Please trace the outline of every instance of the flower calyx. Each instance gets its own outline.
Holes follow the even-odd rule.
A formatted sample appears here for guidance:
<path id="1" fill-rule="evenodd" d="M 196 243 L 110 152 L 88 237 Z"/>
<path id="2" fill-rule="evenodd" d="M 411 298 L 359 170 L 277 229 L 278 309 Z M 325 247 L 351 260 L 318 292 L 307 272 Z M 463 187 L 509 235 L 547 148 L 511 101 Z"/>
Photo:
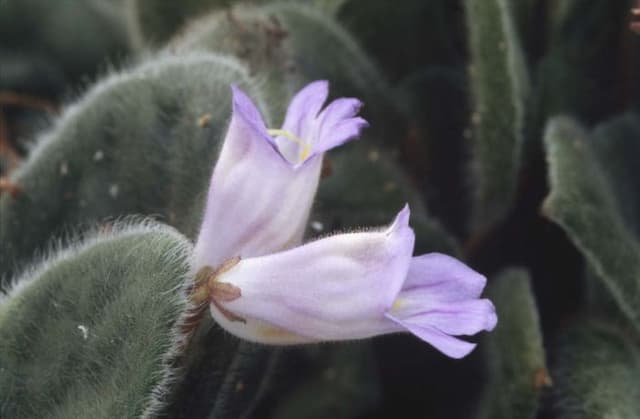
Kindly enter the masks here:
<path id="1" fill-rule="evenodd" d="M 229 283 L 219 281 L 220 276 L 232 269 L 240 262 L 241 258 L 237 256 L 224 261 L 219 267 L 204 266 L 197 272 L 195 280 L 195 287 L 190 297 L 193 302 L 198 305 L 205 304 L 213 304 L 229 321 L 246 322 L 244 318 L 238 316 L 221 306 L 219 302 L 230 302 L 236 300 L 242 296 L 240 288 Z"/>

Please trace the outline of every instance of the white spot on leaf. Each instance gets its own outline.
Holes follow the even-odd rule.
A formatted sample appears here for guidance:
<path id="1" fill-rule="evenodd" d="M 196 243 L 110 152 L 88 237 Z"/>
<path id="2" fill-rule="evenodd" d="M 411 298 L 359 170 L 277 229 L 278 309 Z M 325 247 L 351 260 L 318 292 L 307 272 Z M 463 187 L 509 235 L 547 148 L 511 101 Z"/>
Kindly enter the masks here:
<path id="1" fill-rule="evenodd" d="M 104 156 L 104 152 L 101 150 L 97 150 L 94 155 L 93 158 L 93 160 L 97 162 L 103 160 Z"/>
<path id="2" fill-rule="evenodd" d="M 111 184 L 109 187 L 109 194 L 112 198 L 116 199 L 119 194 L 119 188 L 118 184 Z"/>
<path id="3" fill-rule="evenodd" d="M 78 325 L 77 327 L 80 331 L 82 334 L 83 339 L 86 340 L 88 337 L 89 331 L 88 327 L 87 327 L 83 325 Z"/>

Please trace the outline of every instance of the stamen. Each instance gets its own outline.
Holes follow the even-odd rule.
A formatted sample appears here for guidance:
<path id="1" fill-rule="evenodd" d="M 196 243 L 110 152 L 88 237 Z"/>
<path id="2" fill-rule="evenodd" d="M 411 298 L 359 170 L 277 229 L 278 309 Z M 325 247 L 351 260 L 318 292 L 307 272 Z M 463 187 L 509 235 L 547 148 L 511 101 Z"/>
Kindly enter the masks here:
<path id="1" fill-rule="evenodd" d="M 309 156 L 311 152 L 311 148 L 308 144 L 291 132 L 286 130 L 278 129 L 268 129 L 267 131 L 269 135 L 274 136 L 281 136 L 292 141 L 300 146 L 301 148 L 299 156 L 299 160 L 303 161 Z"/>
<path id="2" fill-rule="evenodd" d="M 391 309 L 392 311 L 396 311 L 400 309 L 404 304 L 404 300 L 403 300 L 399 298 L 394 301 L 394 302 Z"/>

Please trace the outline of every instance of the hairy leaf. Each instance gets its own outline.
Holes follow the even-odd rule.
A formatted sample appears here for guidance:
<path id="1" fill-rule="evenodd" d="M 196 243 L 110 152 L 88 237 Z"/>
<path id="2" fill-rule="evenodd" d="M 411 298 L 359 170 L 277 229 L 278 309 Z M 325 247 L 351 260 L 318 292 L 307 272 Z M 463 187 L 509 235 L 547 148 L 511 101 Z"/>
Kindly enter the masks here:
<path id="1" fill-rule="evenodd" d="M 189 278 L 189 258 L 191 246 L 186 239 L 170 228 L 148 223 L 139 225 L 116 224 L 107 232 L 100 233 L 70 247 L 53 254 L 18 279 L 0 304 L 0 414 L 4 418 L 119 418 L 152 417 L 164 404 L 169 385 L 177 374 L 173 364 L 182 348 L 184 336 L 180 330 L 181 319 L 189 308 L 184 288 Z"/>
<path id="2" fill-rule="evenodd" d="M 546 199 L 543 208 L 545 215 L 562 227 L 582 253 L 598 278 L 602 279 L 623 313 L 640 329 L 640 245 L 632 227 L 637 226 L 637 213 L 632 212 L 639 192 L 634 190 L 634 180 L 618 176 L 634 170 L 633 151 L 638 148 L 638 135 L 619 135 L 621 128 L 637 130 L 637 123 L 623 120 L 606 127 L 601 127 L 597 132 L 598 139 L 594 141 L 588 133 L 571 120 L 563 118 L 550 121 L 545 138 L 550 173 L 551 193 Z"/>
<path id="3" fill-rule="evenodd" d="M 469 31 L 469 42 L 472 62 L 470 72 L 474 103 L 472 119 L 473 129 L 473 171 L 476 187 L 476 198 L 472 223 L 476 230 L 481 230 L 502 219 L 510 208 L 514 197 L 520 165 L 520 159 L 524 133 L 525 104 L 530 84 L 509 0 L 467 0 L 466 9 Z"/>
<path id="4" fill-rule="evenodd" d="M 496 305 L 499 320 L 497 328 L 483 339 L 485 353 L 489 369 L 489 378 L 478 417 L 489 419 L 536 418 L 542 388 L 550 384 L 546 364 L 538 313 L 528 274 L 524 271 L 515 269 L 502 272 L 488 287 L 487 295 Z"/>
<path id="5" fill-rule="evenodd" d="M 197 231 L 209 178 L 230 113 L 230 83 L 236 82 L 244 86 L 259 100 L 260 96 L 252 86 L 243 67 L 232 60 L 212 55 L 191 54 L 184 56 L 166 56 L 148 62 L 135 69 L 110 76 L 92 88 L 81 100 L 67 108 L 52 130 L 43 134 L 28 159 L 11 179 L 22 190 L 16 197 L 6 194 L 0 195 L 0 272 L 7 277 L 16 266 L 22 264 L 45 247 L 51 238 L 71 228 L 100 222 L 108 224 L 110 219 L 128 214 L 158 215 L 193 239 Z"/>
<path id="6" fill-rule="evenodd" d="M 637 384 L 640 373 L 640 349 L 639 342 L 630 337 L 634 335 L 614 325 L 596 319 L 582 319 L 582 324 L 576 325 L 562 337 L 559 346 L 557 365 L 553 372 L 556 407 L 559 419 L 628 419 L 637 418 L 640 414 L 640 388 Z"/>

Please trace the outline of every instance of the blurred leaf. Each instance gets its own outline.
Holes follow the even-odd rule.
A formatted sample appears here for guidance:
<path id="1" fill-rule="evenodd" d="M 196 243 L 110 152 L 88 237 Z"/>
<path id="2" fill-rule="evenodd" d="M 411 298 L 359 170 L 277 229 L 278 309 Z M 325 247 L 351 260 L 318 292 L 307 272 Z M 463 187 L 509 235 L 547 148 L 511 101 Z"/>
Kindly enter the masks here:
<path id="1" fill-rule="evenodd" d="M 638 340 L 633 340 L 628 332 L 605 322 L 593 320 L 586 321 L 582 320 L 581 324 L 575 325 L 560 341 L 556 365 L 553 374 L 555 395 L 557 399 L 556 404 L 559 419 L 634 419 L 640 417 L 640 388 L 637 383 L 640 376 L 640 348 Z"/>
<path id="2" fill-rule="evenodd" d="M 614 194 L 619 211 L 627 226 L 636 237 L 640 237 L 640 177 L 636 158 L 640 155 L 640 118 L 637 113 L 628 113 L 610 120 L 595 127 L 590 144 L 593 150 L 593 154 L 596 158 Z"/>
<path id="3" fill-rule="evenodd" d="M 331 82 L 331 94 L 338 96 L 357 96 L 365 102 L 364 115 L 372 124 L 374 130 L 389 128 L 398 116 L 396 106 L 391 97 L 389 88 L 374 64 L 360 48 L 350 34 L 328 15 L 312 7 L 291 2 L 277 2 L 259 7 L 239 6 L 233 8 L 232 12 L 220 11 L 211 14 L 188 27 L 167 47 L 171 50 L 188 51 L 204 49 L 233 55 L 246 64 L 261 84 L 275 121 L 283 120 L 288 101 L 303 85 L 313 80 L 326 79 Z M 398 136 L 398 127 L 396 126 L 388 140 L 396 140 Z"/>
<path id="4" fill-rule="evenodd" d="M 321 419 L 325 418 L 340 419 L 350 419 L 358 416 L 375 405 L 379 391 L 374 361 L 369 342 L 364 341 L 355 343 L 342 343 L 332 344 L 331 350 L 325 346 L 318 346 L 307 350 L 303 360 L 297 361 L 311 364 L 305 368 L 306 372 L 296 384 L 279 393 L 274 410 L 268 417 L 275 419 Z M 301 352 L 289 349 L 284 351 L 283 356 L 289 358 L 294 351 Z M 288 365 L 296 369 L 296 363 Z"/>
<path id="5" fill-rule="evenodd" d="M 536 418 L 541 388 L 550 384 L 546 364 L 538 313 L 528 274 L 524 271 L 515 269 L 502 272 L 488 287 L 487 295 L 496 305 L 498 316 L 498 325 L 494 331 L 483 338 L 481 345 L 484 349 L 489 367 L 489 379 L 477 418 L 496 419 L 517 419 Z"/>
<path id="6" fill-rule="evenodd" d="M 128 23 L 130 32 L 132 33 L 136 43 L 140 46 L 148 45 L 159 46 L 166 42 L 190 20 L 207 11 L 228 7 L 234 0 L 191 0 L 169 1 L 145 0 L 126 0 L 127 11 L 130 16 Z"/>
<path id="7" fill-rule="evenodd" d="M 62 0 L 53 2 L 48 0 L 0 1 L 0 86 L 0 90 L 10 90 L 38 94 L 45 96 L 61 94 L 67 88 L 66 83 L 79 82 L 81 78 L 91 76 L 111 62 L 119 59 L 130 50 L 130 44 L 125 27 L 125 18 L 116 0 L 88 0 L 84 1 Z"/>
<path id="8" fill-rule="evenodd" d="M 366 226 L 381 226 L 390 223 L 401 208 L 408 202 L 412 211 L 411 224 L 416 232 L 416 254 L 437 251 L 456 255 L 459 251 L 457 242 L 434 220 L 427 214 L 420 195 L 394 159 L 389 156 L 389 151 L 372 144 L 367 144 L 364 139 L 343 147 L 327 157 L 331 174 L 321 181 L 311 225 L 323 226 L 321 230 L 315 233 L 324 233 L 339 229 L 351 229 Z"/>
<path id="9" fill-rule="evenodd" d="M 607 117 L 619 107 L 627 93 L 622 85 L 628 63 L 621 58 L 623 32 L 628 31 L 627 17 L 631 3 L 627 0 L 555 0 L 547 3 L 548 13 L 546 42 L 544 54 L 535 70 L 536 85 L 532 108 L 532 128 L 528 132 L 532 147 L 539 147 L 546 122 L 549 118 L 564 114 L 592 123 L 598 122 Z"/>
<path id="10" fill-rule="evenodd" d="M 141 46 L 148 44 L 155 46 L 160 46 L 168 41 L 173 36 L 183 30 L 192 20 L 196 20 L 209 12 L 223 9 L 225 14 L 231 14 L 233 6 L 237 4 L 244 5 L 257 5 L 277 2 L 277 0 L 192 0 L 170 1 L 144 0 L 127 0 L 127 10 L 130 15 L 129 30 L 133 33 L 137 43 Z M 345 0 L 287 0 L 307 4 L 327 14 L 333 14 Z"/>
<path id="11" fill-rule="evenodd" d="M 464 133 L 469 122 L 466 71 L 466 32 L 462 2 L 446 0 L 404 0 L 397 2 L 386 0 L 345 0 L 337 12 L 337 18 L 372 57 L 380 70 L 392 82 L 393 94 L 386 99 L 397 103 L 406 118 L 391 122 L 392 129 L 385 133 L 385 142 L 400 152 L 399 159 L 404 169 L 408 172 L 425 198 L 431 214 L 443 222 L 451 232 L 464 237 L 469 205 L 469 193 L 467 148 Z M 373 120 L 373 127 L 379 123 Z"/>
<path id="12" fill-rule="evenodd" d="M 410 109 L 410 127 L 403 145 L 401 156 L 404 168 L 418 180 L 430 212 L 446 226 L 448 230 L 460 237 L 465 237 L 471 198 L 469 192 L 468 169 L 468 139 L 464 137 L 468 132 L 467 125 L 469 124 L 467 83 L 465 67 L 459 66 L 440 67 L 430 66 L 427 70 L 415 73 L 408 77 L 398 89 L 398 94 L 406 98 L 404 100 Z"/>
<path id="13" fill-rule="evenodd" d="M 640 138 L 636 135 L 629 136 L 627 131 L 638 123 L 623 119 L 598 129 L 595 141 L 573 121 L 565 118 L 558 118 L 550 122 L 545 136 L 550 174 L 551 192 L 545 201 L 543 208 L 545 215 L 561 226 L 584 255 L 591 268 L 603 281 L 624 314 L 640 329 L 640 245 L 633 229 L 637 224 L 637 213 L 629 213 L 635 222 L 627 222 L 626 214 L 637 202 L 637 192 L 633 193 L 635 179 L 617 178 L 622 174 L 627 175 L 636 168 L 633 153 L 638 147 L 637 143 Z"/>
<path id="14" fill-rule="evenodd" d="M 351 32 L 368 53 L 377 59 L 377 63 L 392 80 L 401 80 L 416 71 L 423 71 L 433 65 L 450 65 L 455 62 L 461 63 L 463 56 L 462 46 L 464 42 L 461 7 L 459 3 L 446 0 L 405 0 L 394 2 L 387 0 L 344 0 L 337 13 L 338 20 Z"/>
<path id="15" fill-rule="evenodd" d="M 476 186 L 476 200 L 472 219 L 475 230 L 482 230 L 502 219 L 510 208 L 514 198 L 520 166 L 521 151 L 524 133 L 525 103 L 529 93 L 529 79 L 509 0 L 466 0 L 466 6 L 471 56 L 471 82 L 474 99 L 473 124 L 473 174 Z"/>

